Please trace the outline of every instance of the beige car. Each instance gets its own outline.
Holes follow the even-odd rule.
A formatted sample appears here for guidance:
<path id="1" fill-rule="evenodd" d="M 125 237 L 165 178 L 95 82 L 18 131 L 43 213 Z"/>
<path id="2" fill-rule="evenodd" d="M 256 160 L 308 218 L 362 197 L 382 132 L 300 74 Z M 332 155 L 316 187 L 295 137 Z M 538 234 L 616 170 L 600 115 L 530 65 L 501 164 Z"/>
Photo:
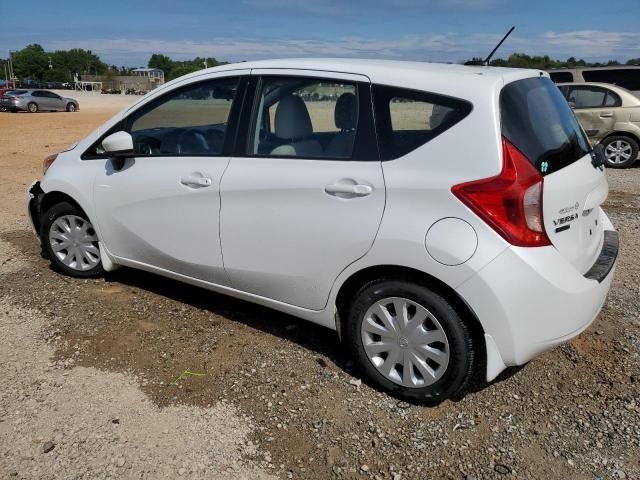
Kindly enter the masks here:
<path id="1" fill-rule="evenodd" d="M 601 83 L 560 83 L 558 87 L 571 106 L 592 144 L 601 143 L 604 147 L 607 167 L 620 168 L 630 167 L 638 158 L 640 139 L 640 99 L 626 89 L 613 85 Z"/>

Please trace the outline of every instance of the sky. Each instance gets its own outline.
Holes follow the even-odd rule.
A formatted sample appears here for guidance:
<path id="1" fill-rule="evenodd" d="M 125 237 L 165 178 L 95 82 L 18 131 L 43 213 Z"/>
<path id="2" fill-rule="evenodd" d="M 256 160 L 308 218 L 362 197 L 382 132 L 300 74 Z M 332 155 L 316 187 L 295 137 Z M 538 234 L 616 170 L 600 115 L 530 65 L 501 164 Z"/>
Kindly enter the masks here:
<path id="1" fill-rule="evenodd" d="M 10 51 L 20 49 L 31 43 L 40 43 L 47 51 L 75 48 L 91 49 L 106 63 L 131 67 L 146 65 L 151 53 L 163 53 L 174 59 L 190 59 L 197 56 L 229 61 L 290 57 L 355 57 L 460 62 L 475 56 L 485 57 L 511 25 L 517 29 L 496 56 L 506 57 L 515 52 L 565 59 L 572 56 L 590 61 L 621 60 L 640 57 L 640 0 L 392 0 L 382 1 L 344 0 L 230 0 L 226 1 L 206 0 L 110 0 L 106 2 L 91 0 L 61 0 L 57 2 L 34 0 L 3 0 L 0 30 L 0 58 L 7 58 Z"/>

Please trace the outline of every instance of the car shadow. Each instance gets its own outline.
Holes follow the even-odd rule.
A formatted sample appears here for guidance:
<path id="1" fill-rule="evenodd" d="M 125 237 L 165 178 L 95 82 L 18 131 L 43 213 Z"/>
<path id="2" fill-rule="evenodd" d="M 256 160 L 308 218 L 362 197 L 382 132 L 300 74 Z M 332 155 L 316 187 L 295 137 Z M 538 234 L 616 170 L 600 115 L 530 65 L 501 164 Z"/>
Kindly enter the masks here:
<path id="1" fill-rule="evenodd" d="M 364 373 L 352 359 L 344 343 L 340 341 L 337 332 L 321 326 L 266 307 L 143 271 L 127 268 L 122 268 L 106 275 L 106 281 L 119 283 L 169 298 L 173 300 L 223 317 L 234 322 L 238 322 L 265 333 L 294 343 L 319 355 L 316 360 L 323 368 L 328 364 L 322 357 L 326 358 L 345 373 L 361 379 L 371 387 L 388 395 L 389 394 L 367 379 Z M 473 377 L 464 390 L 450 400 L 459 402 L 469 395 L 479 392 L 488 386 L 505 381 L 520 371 L 524 367 L 516 367 L 507 369 L 491 382 L 485 382 L 486 361 L 484 355 L 480 355 Z M 414 400 L 414 405 L 435 406 L 442 401 L 418 402 Z"/>

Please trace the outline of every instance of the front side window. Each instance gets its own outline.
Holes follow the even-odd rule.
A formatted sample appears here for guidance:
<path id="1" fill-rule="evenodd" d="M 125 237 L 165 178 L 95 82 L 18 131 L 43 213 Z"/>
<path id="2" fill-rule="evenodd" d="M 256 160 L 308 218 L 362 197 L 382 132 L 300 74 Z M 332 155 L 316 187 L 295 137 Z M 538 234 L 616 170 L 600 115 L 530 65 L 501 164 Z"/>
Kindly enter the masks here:
<path id="1" fill-rule="evenodd" d="M 222 154 L 229 115 L 235 98 L 239 80 L 235 77 L 201 82 L 177 89 L 135 112 L 125 121 L 126 129 L 132 136 L 136 154 L 140 156 L 173 155 L 171 156 L 217 155 Z"/>
<path id="2" fill-rule="evenodd" d="M 265 77 L 262 82 L 258 95 L 252 131 L 247 154 L 260 156 L 342 159 L 350 159 L 353 155 L 359 115 L 357 84 L 347 82 L 300 77 Z"/>
<path id="3" fill-rule="evenodd" d="M 470 113 L 472 109 L 471 104 L 467 101 L 421 91 L 385 86 L 374 86 L 374 92 L 376 119 L 381 153 L 383 161 L 398 158 L 412 151 L 433 139 L 456 124 Z"/>

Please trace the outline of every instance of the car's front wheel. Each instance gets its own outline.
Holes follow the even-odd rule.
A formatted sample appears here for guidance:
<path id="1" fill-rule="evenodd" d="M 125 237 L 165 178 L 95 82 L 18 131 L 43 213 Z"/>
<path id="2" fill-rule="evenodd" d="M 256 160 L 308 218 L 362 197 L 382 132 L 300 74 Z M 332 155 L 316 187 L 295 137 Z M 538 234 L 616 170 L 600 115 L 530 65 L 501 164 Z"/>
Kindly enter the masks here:
<path id="1" fill-rule="evenodd" d="M 31 113 L 35 113 L 38 112 L 38 105 L 34 102 L 30 102 L 27 107 L 28 107 L 28 111 Z"/>
<path id="2" fill-rule="evenodd" d="M 408 400 L 434 404 L 451 397 L 460 392 L 469 380 L 474 366 L 474 342 L 470 331 L 457 312 L 445 298 L 423 286 L 404 281 L 380 280 L 366 285 L 358 292 L 351 306 L 345 336 L 349 346 L 368 378 L 395 396 Z"/>
<path id="3" fill-rule="evenodd" d="M 614 136 L 604 139 L 602 143 L 604 150 L 606 166 L 613 168 L 625 168 L 631 166 L 638 158 L 639 147 L 637 142 L 632 138 L 625 136 Z"/>
<path id="4" fill-rule="evenodd" d="M 66 111 L 69 112 L 75 112 L 76 110 L 76 105 L 71 102 L 69 102 L 66 107 Z"/>
<path id="5" fill-rule="evenodd" d="M 50 208 L 44 215 L 42 224 L 41 241 L 55 269 L 71 276 L 85 278 L 99 276 L 103 274 L 97 235 L 93 226 L 80 209 L 67 202 L 61 202 Z"/>

